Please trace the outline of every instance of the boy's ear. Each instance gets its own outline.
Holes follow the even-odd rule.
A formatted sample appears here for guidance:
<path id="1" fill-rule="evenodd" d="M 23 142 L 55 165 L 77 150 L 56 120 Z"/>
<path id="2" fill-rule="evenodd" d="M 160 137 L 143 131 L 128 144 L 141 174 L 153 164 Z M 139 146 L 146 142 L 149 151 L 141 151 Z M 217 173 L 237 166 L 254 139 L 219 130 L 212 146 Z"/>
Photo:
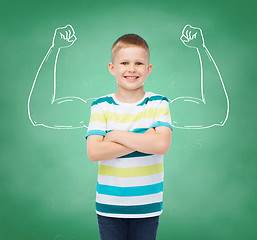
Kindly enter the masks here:
<path id="1" fill-rule="evenodd" d="M 114 69 L 114 67 L 111 61 L 110 63 L 109 61 L 108 66 L 109 72 L 114 76 L 115 76 Z"/>
<path id="2" fill-rule="evenodd" d="M 148 75 L 151 73 L 152 69 L 152 64 L 149 64 L 147 71 L 148 69 Z"/>

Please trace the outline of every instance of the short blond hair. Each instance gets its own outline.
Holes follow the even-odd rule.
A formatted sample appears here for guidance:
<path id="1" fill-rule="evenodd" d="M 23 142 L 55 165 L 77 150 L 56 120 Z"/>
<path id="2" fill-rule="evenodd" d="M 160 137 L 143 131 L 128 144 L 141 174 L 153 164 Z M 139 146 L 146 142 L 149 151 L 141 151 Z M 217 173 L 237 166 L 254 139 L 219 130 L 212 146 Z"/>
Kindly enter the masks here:
<path id="1" fill-rule="evenodd" d="M 117 52 L 122 48 L 125 48 L 135 46 L 144 48 L 146 51 L 148 56 L 148 60 L 150 57 L 149 46 L 143 38 L 136 34 L 126 34 L 122 36 L 115 41 L 112 47 L 112 62 L 114 61 L 114 57 Z"/>

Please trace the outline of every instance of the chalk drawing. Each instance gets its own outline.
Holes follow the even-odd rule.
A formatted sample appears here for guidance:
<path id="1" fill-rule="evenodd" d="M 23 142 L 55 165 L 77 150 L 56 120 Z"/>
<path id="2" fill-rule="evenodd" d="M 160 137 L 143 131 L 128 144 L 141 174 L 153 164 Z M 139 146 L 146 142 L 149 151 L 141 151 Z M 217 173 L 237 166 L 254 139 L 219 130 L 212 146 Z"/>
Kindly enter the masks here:
<path id="1" fill-rule="evenodd" d="M 50 102 L 51 105 L 64 104 L 68 102 L 72 102 L 75 106 L 78 102 L 82 103 L 81 102 L 90 106 L 91 105 L 87 104 L 89 100 L 93 100 L 97 98 L 89 98 L 85 100 L 79 97 L 72 96 L 68 97 L 56 98 L 56 71 L 59 53 L 62 48 L 67 48 L 73 45 L 77 39 L 75 35 L 75 31 L 71 25 L 66 25 L 65 27 L 61 27 L 56 29 L 54 35 L 51 46 L 43 60 L 38 70 L 36 75 L 29 95 L 28 102 L 28 115 L 31 123 L 35 126 L 42 126 L 47 128 L 58 129 L 73 129 L 87 127 L 82 119 L 78 120 L 78 124 L 76 126 L 70 125 L 60 125 L 50 124 L 52 125 L 46 123 L 38 122 L 32 118 L 30 108 L 32 96 L 39 74 L 42 69 L 47 63 L 54 49 L 58 49 L 55 56 L 51 56 L 52 58 L 55 57 L 54 62 L 54 66 L 47 66 L 54 69 L 51 81 L 51 84 L 53 84 L 53 91 L 52 98 Z M 41 81 L 45 81 L 47 79 L 40 79 Z M 49 105 L 45 107 L 50 107 Z M 80 110 L 83 111 L 83 109 Z"/>
<path id="2" fill-rule="evenodd" d="M 216 122 L 213 120 L 214 122 L 204 125 L 205 126 L 196 124 L 191 126 L 189 121 L 186 125 L 179 125 L 179 123 L 175 121 L 172 122 L 175 128 L 190 129 L 200 129 L 209 128 L 215 126 L 224 126 L 228 118 L 229 112 L 229 99 L 225 87 L 222 77 L 218 68 L 213 58 L 207 48 L 205 42 L 201 28 L 193 27 L 188 24 L 183 28 L 182 33 L 180 39 L 185 46 L 191 48 L 196 49 L 199 58 L 201 74 L 200 76 L 201 84 L 201 98 L 191 97 L 185 96 L 176 98 L 172 100 L 169 99 L 171 106 L 172 110 L 172 105 L 176 104 L 176 102 L 180 101 L 189 102 L 199 105 L 206 105 L 207 108 L 206 102 L 207 104 L 205 97 L 204 86 L 206 83 L 207 79 L 204 78 L 203 60 L 202 62 L 203 55 L 200 51 L 200 49 L 204 50 L 205 54 L 208 56 L 209 62 L 204 63 L 207 64 L 214 65 L 216 73 L 214 72 L 217 76 L 216 81 L 220 81 L 220 87 L 219 91 L 221 91 L 225 97 L 224 104 L 227 106 L 221 106 L 226 108 L 226 113 L 224 117 L 221 121 Z M 186 105 L 184 105 L 185 109 L 186 111 Z"/>
<path id="3" fill-rule="evenodd" d="M 31 100 L 33 96 L 36 83 L 39 79 L 39 75 L 43 68 L 48 68 L 51 72 L 53 68 L 53 73 L 48 81 L 51 83 L 53 90 L 51 101 L 47 101 L 49 105 L 58 105 L 70 103 L 82 103 L 85 107 L 89 107 L 88 102 L 97 98 L 90 98 L 85 100 L 79 97 L 72 96 L 68 97 L 56 98 L 56 71 L 59 54 L 62 48 L 67 48 L 73 45 L 77 39 L 74 29 L 71 25 L 67 25 L 64 27 L 56 28 L 52 42 L 52 45 L 41 63 L 34 80 L 28 99 L 28 115 L 31 123 L 35 126 L 42 126 L 47 128 L 60 129 L 73 129 L 87 127 L 83 119 L 78 119 L 77 123 L 76 125 L 68 124 L 49 124 L 33 119 L 31 109 Z M 169 99 L 171 106 L 171 110 L 176 103 L 182 101 L 184 105 L 182 110 L 186 111 L 187 106 L 186 105 L 187 102 L 200 106 L 206 105 L 204 86 L 207 80 L 205 79 L 203 65 L 203 49 L 210 62 L 204 64 L 214 65 L 215 71 L 215 75 L 217 75 L 216 81 L 220 81 L 220 89 L 225 97 L 224 103 L 226 108 L 226 113 L 224 117 L 221 121 L 215 122 L 215 120 L 211 123 L 203 125 L 201 124 L 190 124 L 190 119 L 186 124 L 182 125 L 174 119 L 172 123 L 175 128 L 190 129 L 200 129 L 209 128 L 215 126 L 224 126 L 228 118 L 229 112 L 229 100 L 221 74 L 213 58 L 205 45 L 205 41 L 201 29 L 187 25 L 183 29 L 180 39 L 186 47 L 196 49 L 199 58 L 201 74 L 200 78 L 201 82 L 201 98 L 191 97 L 185 96 L 176 98 L 172 100 Z M 40 79 L 41 83 L 46 79 Z M 51 66 L 51 60 L 52 62 L 54 66 Z"/>

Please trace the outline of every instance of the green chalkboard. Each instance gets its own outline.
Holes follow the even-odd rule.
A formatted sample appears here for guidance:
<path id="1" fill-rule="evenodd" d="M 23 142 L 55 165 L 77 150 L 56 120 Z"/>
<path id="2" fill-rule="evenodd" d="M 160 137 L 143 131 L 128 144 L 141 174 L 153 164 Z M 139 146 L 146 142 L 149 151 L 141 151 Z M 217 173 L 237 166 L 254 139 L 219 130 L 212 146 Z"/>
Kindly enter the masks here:
<path id="1" fill-rule="evenodd" d="M 72 2 L 54 1 L 37 2 L 24 0 L 1 3 L 0 17 L 1 31 L 1 144 L 0 179 L 0 239 L 13 240 L 66 240 L 99 239 L 94 203 L 98 164 L 88 161 L 85 136 L 90 115 L 90 104 L 96 98 L 116 91 L 116 82 L 106 66 L 111 59 L 111 46 L 116 39 L 125 33 L 136 33 L 146 40 L 150 48 L 150 59 L 153 69 L 145 83 L 145 90 L 164 95 L 170 100 L 170 108 L 174 128 L 170 150 L 164 157 L 164 211 L 161 216 L 157 239 L 196 240 L 257 240 L 257 193 L 257 161 L 255 125 L 256 119 L 256 75 L 256 36 L 257 4 L 253 1 L 163 1 L 93 1 L 89 0 Z"/>

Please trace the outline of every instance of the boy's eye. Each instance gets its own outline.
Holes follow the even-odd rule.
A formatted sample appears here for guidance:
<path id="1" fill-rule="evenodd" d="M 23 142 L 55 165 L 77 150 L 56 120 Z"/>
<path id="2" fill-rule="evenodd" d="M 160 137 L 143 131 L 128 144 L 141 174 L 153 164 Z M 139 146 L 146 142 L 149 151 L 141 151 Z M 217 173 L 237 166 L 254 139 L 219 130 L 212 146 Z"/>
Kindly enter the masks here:
<path id="1" fill-rule="evenodd" d="M 139 62 L 137 62 L 136 65 L 143 65 L 143 63 Z"/>
<path id="2" fill-rule="evenodd" d="M 124 65 L 127 65 L 127 62 L 123 62 L 120 64 Z"/>

